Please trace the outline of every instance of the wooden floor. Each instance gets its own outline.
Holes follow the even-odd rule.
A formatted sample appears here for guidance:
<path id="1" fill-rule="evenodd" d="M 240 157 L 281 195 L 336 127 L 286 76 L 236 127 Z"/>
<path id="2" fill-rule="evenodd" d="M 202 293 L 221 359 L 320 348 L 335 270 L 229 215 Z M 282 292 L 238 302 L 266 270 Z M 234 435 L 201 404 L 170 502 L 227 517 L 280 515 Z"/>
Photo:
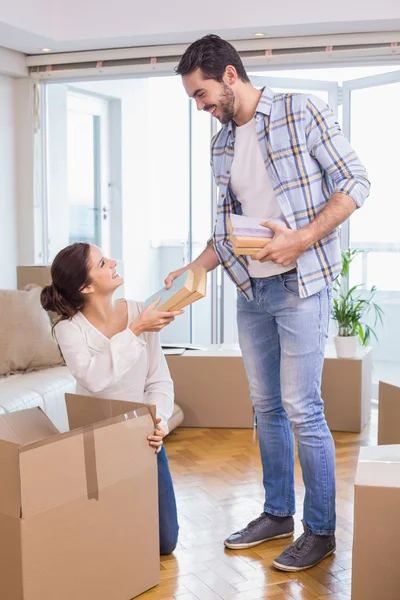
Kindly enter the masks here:
<path id="1" fill-rule="evenodd" d="M 186 429 L 180 428 L 170 435 L 166 444 L 177 497 L 180 526 L 180 535 L 178 547 L 172 556 L 161 557 L 161 584 L 139 597 L 143 600 L 256 600 L 266 598 L 277 600 L 350 600 L 353 505 L 353 486 L 359 449 L 363 445 L 376 444 L 376 428 L 377 416 L 375 408 L 370 424 L 361 435 L 340 433 L 334 434 L 337 460 L 337 552 L 318 566 L 298 574 L 288 574 L 277 571 L 271 565 L 273 559 L 290 543 L 291 539 L 267 542 L 251 550 L 231 551 L 224 549 L 223 540 L 231 533 L 241 528 L 262 512 L 263 498 L 262 475 L 258 446 L 252 442 L 252 430 Z M 296 458 L 296 489 L 297 509 L 295 537 L 302 533 L 301 516 L 304 490 L 299 465 Z"/>

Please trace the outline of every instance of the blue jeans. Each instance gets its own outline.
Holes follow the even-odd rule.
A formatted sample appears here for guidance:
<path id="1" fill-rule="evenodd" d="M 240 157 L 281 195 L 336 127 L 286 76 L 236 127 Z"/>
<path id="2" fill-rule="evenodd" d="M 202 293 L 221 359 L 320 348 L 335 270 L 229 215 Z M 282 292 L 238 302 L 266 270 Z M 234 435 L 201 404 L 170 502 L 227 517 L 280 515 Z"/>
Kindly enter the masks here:
<path id="1" fill-rule="evenodd" d="M 287 516 L 295 514 L 294 469 L 294 433 L 298 441 L 298 452 L 305 486 L 304 519 L 313 533 L 321 535 L 334 533 L 335 527 L 335 452 L 334 443 L 325 419 L 320 390 L 325 344 L 328 333 L 331 293 L 329 286 L 309 298 L 300 298 L 298 294 L 297 274 L 293 273 L 251 280 L 255 299 L 249 302 L 239 293 L 237 303 L 237 312 L 239 340 L 250 388 L 250 392 L 255 412 L 263 470 L 263 482 L 265 490 L 265 512 L 278 516 Z"/>
<path id="2" fill-rule="evenodd" d="M 166 555 L 170 554 L 175 550 L 177 543 L 179 527 L 177 517 L 177 510 L 174 490 L 166 452 L 163 445 L 161 450 L 157 455 L 158 477 L 158 493 L 159 517 L 160 555 Z"/>

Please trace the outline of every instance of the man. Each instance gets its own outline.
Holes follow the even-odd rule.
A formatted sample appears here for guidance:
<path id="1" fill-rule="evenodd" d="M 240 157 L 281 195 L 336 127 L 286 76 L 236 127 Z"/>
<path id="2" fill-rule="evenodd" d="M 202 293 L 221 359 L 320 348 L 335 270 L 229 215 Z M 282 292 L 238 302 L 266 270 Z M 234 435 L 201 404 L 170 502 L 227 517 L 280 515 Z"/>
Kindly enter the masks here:
<path id="1" fill-rule="evenodd" d="M 304 505 L 304 533 L 272 562 L 277 569 L 296 572 L 314 565 L 335 551 L 335 447 L 324 416 L 320 388 L 331 301 L 331 285 L 342 269 L 337 228 L 363 203 L 369 192 L 367 174 L 349 143 L 342 135 L 331 109 L 318 98 L 304 94 L 274 94 L 270 89 L 258 90 L 252 86 L 237 52 L 229 43 L 214 35 L 208 35 L 192 44 L 185 52 L 176 70 L 181 75 L 186 92 L 196 103 L 198 109 L 207 111 L 220 121 L 223 127 L 211 142 L 211 162 L 219 193 L 217 216 L 213 237 L 205 250 L 193 263 L 211 270 L 221 264 L 238 288 L 237 313 L 239 340 L 250 388 L 258 430 L 265 491 L 264 513 L 225 541 L 225 546 L 232 549 L 249 548 L 271 539 L 291 537 L 294 532 L 295 495 L 294 490 L 294 433 L 297 437 L 299 457 L 306 491 Z M 275 233 L 272 241 L 251 260 L 233 254 L 227 230 L 229 212 L 260 218 Z M 168 275 L 165 283 L 168 289 L 173 279 L 193 264 Z M 284 225 L 277 225 L 272 219 L 282 218 Z"/>

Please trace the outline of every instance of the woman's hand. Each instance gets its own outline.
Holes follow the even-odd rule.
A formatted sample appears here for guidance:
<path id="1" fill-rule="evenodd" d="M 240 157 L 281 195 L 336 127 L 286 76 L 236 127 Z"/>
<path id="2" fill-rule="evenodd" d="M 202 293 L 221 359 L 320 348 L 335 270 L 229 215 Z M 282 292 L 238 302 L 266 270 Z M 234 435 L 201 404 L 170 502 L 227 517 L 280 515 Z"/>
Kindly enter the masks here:
<path id="1" fill-rule="evenodd" d="M 143 310 L 133 322 L 130 327 L 131 331 L 137 336 L 145 332 L 158 332 L 173 321 L 175 317 L 183 314 L 184 310 L 172 311 L 159 311 L 156 307 L 160 300 L 159 298 Z"/>
<path id="2" fill-rule="evenodd" d="M 157 426 L 154 432 L 154 435 L 150 436 L 148 436 L 149 444 L 149 445 L 156 448 L 155 453 L 159 453 L 161 450 L 163 443 L 163 438 L 164 438 L 166 434 L 158 425 L 161 422 L 161 418 L 157 418 L 156 421 Z"/>

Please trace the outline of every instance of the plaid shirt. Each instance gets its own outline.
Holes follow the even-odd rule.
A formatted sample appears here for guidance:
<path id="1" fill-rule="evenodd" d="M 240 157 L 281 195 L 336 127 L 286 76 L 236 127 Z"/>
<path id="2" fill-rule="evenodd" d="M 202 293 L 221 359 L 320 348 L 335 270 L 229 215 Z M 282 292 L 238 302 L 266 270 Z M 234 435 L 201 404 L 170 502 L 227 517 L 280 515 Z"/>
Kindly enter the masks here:
<path id="1" fill-rule="evenodd" d="M 366 171 L 349 143 L 342 134 L 331 109 L 317 97 L 298 93 L 277 94 L 265 87 L 256 110 L 256 128 L 260 150 L 277 199 L 284 216 L 290 228 L 299 229 L 311 222 L 325 206 L 334 192 L 341 192 L 350 196 L 359 208 L 369 194 L 369 184 Z M 234 255 L 228 235 L 227 222 L 230 213 L 242 214 L 241 205 L 234 196 L 229 185 L 231 167 L 234 155 L 235 135 L 235 125 L 232 121 L 218 132 L 211 141 L 211 163 L 219 192 L 216 225 L 214 229 L 213 244 L 222 266 L 233 281 L 250 301 L 253 297 L 251 282 L 247 267 L 247 258 Z M 341 269 L 340 241 L 337 228 L 326 235 L 298 258 L 297 265 L 300 297 L 307 297 L 316 293 L 334 281 Z"/>

